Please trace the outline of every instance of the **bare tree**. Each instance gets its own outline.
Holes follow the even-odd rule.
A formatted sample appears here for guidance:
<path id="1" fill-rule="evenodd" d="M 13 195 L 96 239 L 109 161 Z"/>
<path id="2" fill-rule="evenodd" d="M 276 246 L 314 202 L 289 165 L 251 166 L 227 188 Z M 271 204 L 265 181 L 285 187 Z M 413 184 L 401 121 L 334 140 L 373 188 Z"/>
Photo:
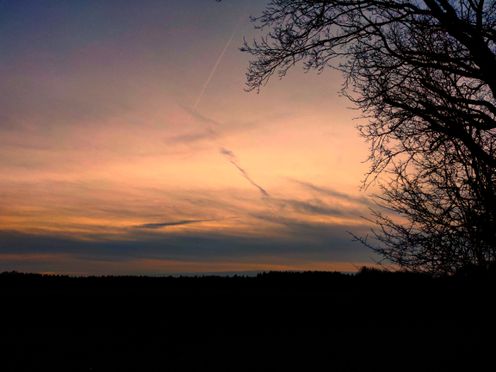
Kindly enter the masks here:
<path id="1" fill-rule="evenodd" d="M 487 268 L 490 263 L 496 262 L 496 249 L 494 243 L 496 241 L 495 216 L 494 169 L 489 168 L 482 170 L 478 165 L 469 163 L 474 159 L 466 159 L 468 165 L 457 163 L 447 156 L 442 156 L 438 153 L 426 158 L 409 173 L 402 168 L 394 168 L 389 172 L 393 176 L 388 183 L 381 185 L 382 195 L 378 196 L 380 205 L 393 212 L 393 217 L 378 210 L 373 211 L 373 220 L 378 228 L 372 230 L 375 244 L 362 237 L 357 237 L 361 242 L 375 250 L 389 260 L 409 269 L 441 273 L 453 273 L 462 268 L 474 265 Z M 454 150 L 448 146 L 440 145 L 447 151 Z M 489 175 L 490 179 L 479 179 Z"/>
<path id="2" fill-rule="evenodd" d="M 363 112 L 368 121 L 359 127 L 361 134 L 369 141 L 371 169 L 369 175 L 374 177 L 381 173 L 389 175 L 389 181 L 382 184 L 381 202 L 397 216 L 374 211 L 377 227 L 372 231 L 379 244 L 361 239 L 389 260 L 407 269 L 449 273 L 469 264 L 484 266 L 496 260 L 496 80 L 496 1 L 470 0 L 398 0 L 394 1 L 354 0 L 271 0 L 261 16 L 253 19 L 257 26 L 266 31 L 264 37 L 251 43 L 246 42 L 242 49 L 255 57 L 247 73 L 248 89 L 259 89 L 275 74 L 281 77 L 297 63 L 302 62 L 305 69 L 338 68 L 345 76 L 343 91 Z"/>

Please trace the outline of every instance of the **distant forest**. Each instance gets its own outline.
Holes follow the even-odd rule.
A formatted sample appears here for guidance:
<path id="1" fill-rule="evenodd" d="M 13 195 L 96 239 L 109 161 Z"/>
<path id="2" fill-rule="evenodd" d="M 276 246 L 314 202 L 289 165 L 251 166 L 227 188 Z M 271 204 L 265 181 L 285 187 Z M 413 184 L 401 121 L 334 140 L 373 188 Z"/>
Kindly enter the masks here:
<path id="1" fill-rule="evenodd" d="M 270 272 L 251 277 L 78 277 L 12 273 L 0 273 L 0 317 L 2 326 L 0 370 L 5 371 L 172 371 L 239 370 L 255 371 L 332 369 L 346 371 L 378 369 L 410 371 L 444 371 L 462 367 L 468 370 L 480 370 L 493 361 L 496 306 L 493 301 L 496 276 L 483 270 L 436 277 L 426 273 L 391 272 L 364 269 L 355 275 L 329 272 Z"/>

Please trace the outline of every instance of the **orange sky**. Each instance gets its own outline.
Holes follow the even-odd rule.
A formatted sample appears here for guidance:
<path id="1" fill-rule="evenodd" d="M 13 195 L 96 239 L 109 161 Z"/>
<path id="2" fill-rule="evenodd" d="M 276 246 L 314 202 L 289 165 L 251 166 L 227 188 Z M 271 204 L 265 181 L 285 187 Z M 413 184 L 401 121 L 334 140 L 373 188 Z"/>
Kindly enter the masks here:
<path id="1" fill-rule="evenodd" d="M 84 274 L 261 271 L 275 269 L 349 270 L 371 262 L 372 252 L 351 241 L 348 231 L 365 232 L 367 228 L 361 216 L 366 215 L 369 202 L 359 186 L 367 167 L 368 148 L 355 130 L 357 112 L 350 109 L 351 104 L 338 95 L 342 80 L 338 72 L 304 73 L 297 67 L 282 80 L 274 79 L 258 94 L 244 92 L 244 77 L 249 57 L 238 50 L 243 37 L 257 37 L 247 17 L 260 11 L 265 3 L 190 1 L 179 2 L 127 1 L 53 3 L 51 7 L 42 7 L 35 1 L 1 3 L 0 15 L 4 30 L 0 38 L 0 172 L 0 271 L 11 270 Z"/>

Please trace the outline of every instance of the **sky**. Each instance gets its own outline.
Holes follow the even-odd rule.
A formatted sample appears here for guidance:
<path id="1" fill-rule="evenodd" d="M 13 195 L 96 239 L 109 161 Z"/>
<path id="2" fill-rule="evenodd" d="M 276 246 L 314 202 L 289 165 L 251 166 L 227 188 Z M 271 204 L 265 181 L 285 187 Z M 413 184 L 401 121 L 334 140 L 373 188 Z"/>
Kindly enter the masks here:
<path id="1" fill-rule="evenodd" d="M 267 1 L 135 0 L 0 0 L 0 233 L 0 270 L 80 275 L 123 274 L 162 275 L 184 273 L 247 272 L 275 270 L 327 270 L 352 271 L 375 262 L 373 252 L 353 241 L 350 232 L 365 235 L 369 228 L 365 219 L 371 202 L 360 186 L 367 168 L 368 147 L 356 130 L 359 114 L 339 92 L 343 80 L 338 72 L 331 70 L 304 73 L 299 65 L 283 79 L 274 78 L 258 93 L 245 91 L 245 74 L 251 56 L 239 51 L 244 36 L 248 41 L 260 36 L 248 16 L 260 14 Z"/>

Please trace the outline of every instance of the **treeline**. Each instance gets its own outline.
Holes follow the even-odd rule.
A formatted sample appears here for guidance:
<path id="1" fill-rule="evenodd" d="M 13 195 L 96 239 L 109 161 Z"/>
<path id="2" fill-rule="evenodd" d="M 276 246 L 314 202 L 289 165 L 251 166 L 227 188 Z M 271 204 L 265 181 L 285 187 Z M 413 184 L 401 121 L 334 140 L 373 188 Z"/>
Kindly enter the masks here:
<path id="1" fill-rule="evenodd" d="M 177 371 L 236 370 L 259 371 L 295 370 L 304 371 L 335 370 L 341 371 L 384 370 L 385 363 L 403 371 L 477 370 L 482 370 L 492 356 L 494 349 L 493 335 L 496 328 L 496 308 L 492 300 L 496 281 L 490 274 L 462 274 L 446 277 L 435 277 L 425 274 L 362 269 L 357 275 L 329 272 L 267 272 L 256 276 L 142 277 L 73 277 L 9 272 L 0 274 L 0 316 L 2 328 L 0 371 Z"/>
<path id="2" fill-rule="evenodd" d="M 218 275 L 178 276 L 98 276 L 78 277 L 63 275 L 46 275 L 33 273 L 9 272 L 0 273 L 0 295 L 18 296 L 31 295 L 35 296 L 52 295 L 66 295 L 70 296 L 93 295 L 176 295 L 181 296 L 222 294 L 269 295 L 325 295 L 333 292 L 380 288 L 383 290 L 394 291 L 401 288 L 402 291 L 423 289 L 427 291 L 441 290 L 441 288 L 484 288 L 496 284 L 496 272 L 494 268 L 482 271 L 475 268 L 467 268 L 455 275 L 438 277 L 425 273 L 398 271 L 394 272 L 364 267 L 355 274 L 347 273 L 315 271 L 298 272 L 278 271 L 260 273 L 255 276 L 241 275 L 222 276 Z"/>

